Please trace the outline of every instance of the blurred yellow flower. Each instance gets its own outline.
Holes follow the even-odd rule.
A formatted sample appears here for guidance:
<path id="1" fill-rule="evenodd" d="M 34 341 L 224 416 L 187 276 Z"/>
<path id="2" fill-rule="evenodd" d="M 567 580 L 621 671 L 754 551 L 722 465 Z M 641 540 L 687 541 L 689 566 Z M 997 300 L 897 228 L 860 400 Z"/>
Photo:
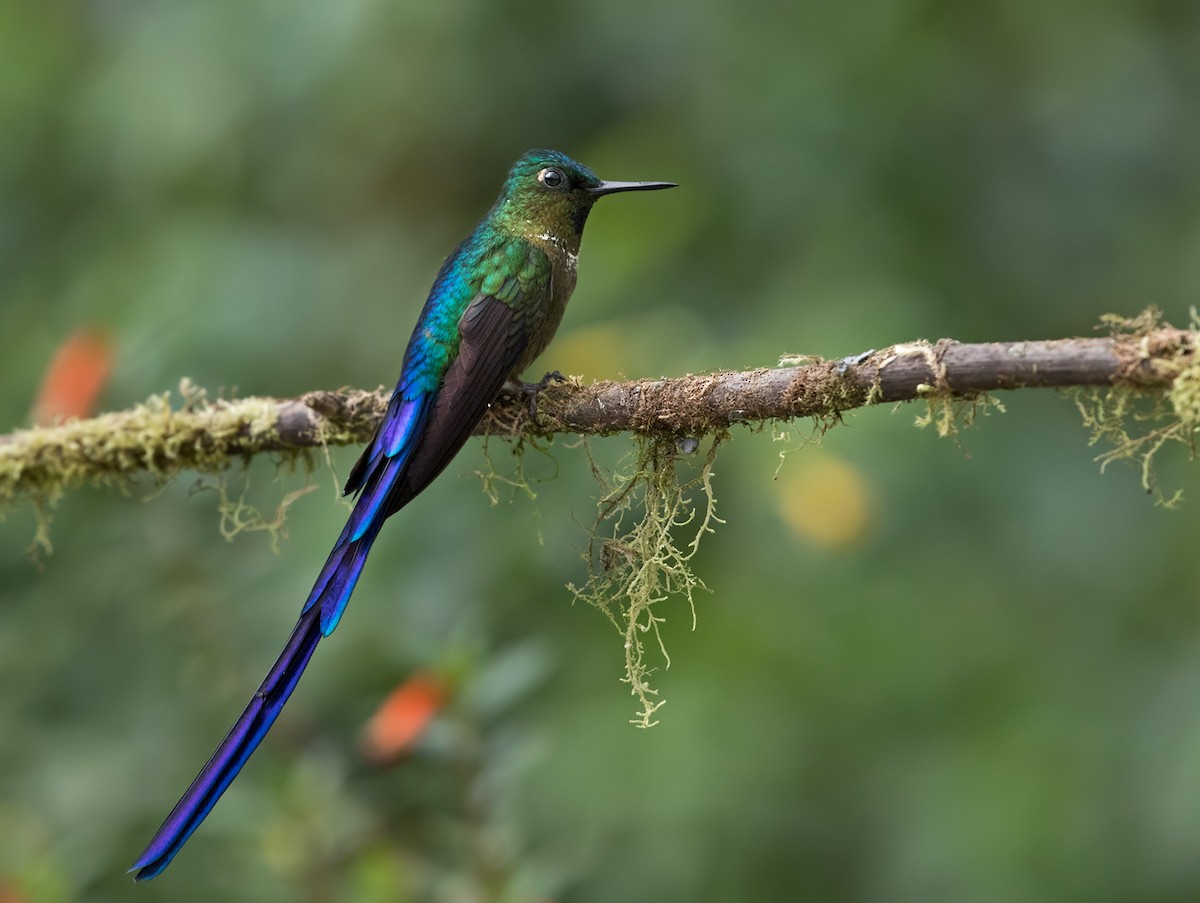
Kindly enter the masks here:
<path id="1" fill-rule="evenodd" d="M 784 522 L 796 536 L 826 548 L 844 548 L 864 541 L 875 521 L 875 504 L 868 481 L 857 467 L 842 459 L 821 449 L 811 447 L 789 457 L 781 469 L 777 482 L 776 496 L 780 514 Z"/>

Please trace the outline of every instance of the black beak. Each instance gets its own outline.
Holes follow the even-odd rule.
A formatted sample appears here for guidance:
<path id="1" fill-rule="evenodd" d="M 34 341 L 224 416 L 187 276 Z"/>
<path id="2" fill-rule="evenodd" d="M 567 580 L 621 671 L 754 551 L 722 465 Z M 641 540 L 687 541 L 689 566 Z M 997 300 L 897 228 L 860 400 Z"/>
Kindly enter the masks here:
<path id="1" fill-rule="evenodd" d="M 589 189 L 589 193 L 599 196 L 627 191 L 657 190 L 677 187 L 677 183 L 665 182 L 634 182 L 612 181 L 603 181 L 598 186 Z"/>

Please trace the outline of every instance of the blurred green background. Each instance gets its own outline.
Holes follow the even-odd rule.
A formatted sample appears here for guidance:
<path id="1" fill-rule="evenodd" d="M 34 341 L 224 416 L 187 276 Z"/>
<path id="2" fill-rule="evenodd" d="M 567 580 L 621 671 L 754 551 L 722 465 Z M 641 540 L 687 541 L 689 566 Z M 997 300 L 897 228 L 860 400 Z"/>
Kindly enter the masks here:
<path id="1" fill-rule="evenodd" d="M 0 534 L 0 900 L 558 900 L 1190 901 L 1200 898 L 1200 504 L 1195 470 L 1176 449 L 1160 462 L 1163 485 L 1189 494 L 1181 511 L 1157 509 L 1129 466 L 1100 474 L 1070 400 L 1024 391 L 953 443 L 912 427 L 917 408 L 867 410 L 783 462 L 769 432 L 737 430 L 715 464 L 721 526 L 694 562 L 712 592 L 698 597 L 698 629 L 681 601 L 661 605 L 672 666 L 654 675 L 668 703 L 653 731 L 634 730 L 620 638 L 595 610 L 570 604 L 597 492 L 581 451 L 564 438 L 527 462 L 538 496 L 490 506 L 472 473 L 485 465 L 478 441 L 385 531 L 349 612 L 259 753 L 164 877 L 135 889 L 125 871 L 273 662 L 343 516 L 329 471 L 293 509 L 277 554 L 262 533 L 221 540 L 215 495 L 182 478 L 165 490 L 72 492 L 54 511 L 53 552 L 39 567 L 25 552 L 35 527 L 28 507 L 9 511 Z M 117 360 L 101 404 L 115 410 L 192 379 L 216 393 L 293 395 L 309 389 L 392 384 L 410 328 L 440 261 L 489 206 L 511 160 L 529 146 L 559 147 L 611 179 L 675 179 L 678 191 L 604 201 L 589 224 L 579 286 L 558 339 L 538 365 L 597 379 L 772 365 L 783 352 L 840 356 L 919 337 L 980 341 L 1090 335 L 1100 315 L 1158 305 L 1179 325 L 1200 295 L 1200 4 L 1152 2 L 717 2 L 548 4 L 391 0 L 158 3 L 0 0 L 0 431 L 22 427 L 53 350 L 83 325 L 108 330 Z M 463 690 L 408 759 L 382 770 L 362 760 L 358 734 L 387 693 L 418 668 L 459 675 Z M 251 496 L 266 509 L 306 479 L 253 464 Z M 596 445 L 610 464 L 631 447 L 621 436 Z M 357 451 L 333 455 L 343 477 Z"/>

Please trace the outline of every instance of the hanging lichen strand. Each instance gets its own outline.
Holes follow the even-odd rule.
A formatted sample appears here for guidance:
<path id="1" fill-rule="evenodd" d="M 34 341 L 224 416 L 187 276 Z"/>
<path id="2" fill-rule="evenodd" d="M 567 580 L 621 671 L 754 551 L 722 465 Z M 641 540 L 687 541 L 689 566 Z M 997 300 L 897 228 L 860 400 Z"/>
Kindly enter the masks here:
<path id="1" fill-rule="evenodd" d="M 705 586 L 690 566 L 703 538 L 720 519 L 715 514 L 716 499 L 712 490 L 713 464 L 724 433 L 715 435 L 697 475 L 681 483 L 677 471 L 692 464 L 687 454 L 695 449 L 695 440 L 670 436 L 638 437 L 630 466 L 607 475 L 588 453 L 593 471 L 602 488 L 597 518 L 585 556 L 590 577 L 582 587 L 568 584 L 575 597 L 601 610 L 624 638 L 625 680 L 641 706 L 631 723 L 646 728 L 655 725 L 654 712 L 665 703 L 648 679 L 654 669 L 648 661 L 646 638 L 652 636 L 666 666 L 671 663 L 659 628 L 667 619 L 660 604 L 674 595 L 687 600 L 695 627 L 694 593 Z"/>

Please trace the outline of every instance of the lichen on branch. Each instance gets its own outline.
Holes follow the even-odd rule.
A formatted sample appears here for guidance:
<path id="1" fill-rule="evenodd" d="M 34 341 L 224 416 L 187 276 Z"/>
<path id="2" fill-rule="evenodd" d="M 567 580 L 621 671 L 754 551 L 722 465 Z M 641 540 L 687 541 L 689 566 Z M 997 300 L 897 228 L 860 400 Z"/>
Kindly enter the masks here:
<path id="1" fill-rule="evenodd" d="M 1129 366 L 1147 368 L 1167 381 L 1165 392 L 1146 393 L 1122 384 L 1105 389 L 1076 389 L 1073 397 L 1086 429 L 1090 432 L 1089 444 L 1106 446 L 1096 457 L 1102 472 L 1112 462 L 1129 461 L 1139 466 L 1142 487 L 1166 507 L 1174 507 L 1183 496 L 1180 490 L 1166 496 L 1159 487 L 1155 471 L 1155 459 L 1164 448 L 1175 443 L 1184 445 L 1192 458 L 1196 453 L 1196 436 L 1200 428 L 1200 357 L 1195 352 L 1195 343 L 1163 348 L 1158 344 L 1161 331 L 1158 311 L 1151 309 L 1131 319 L 1109 315 L 1103 321 L 1114 335 L 1127 338 L 1122 346 L 1129 360 Z M 1191 313 L 1192 330 L 1200 329 L 1200 318 L 1194 308 Z"/>
<path id="2" fill-rule="evenodd" d="M 148 475 L 157 482 L 164 482 L 184 471 L 215 474 L 259 451 L 283 451 L 274 440 L 280 407 L 272 399 L 260 398 L 231 402 L 209 399 L 205 391 L 185 379 L 180 386 L 181 403 L 173 408 L 169 392 L 155 395 L 129 409 L 82 420 L 72 420 L 51 427 L 22 430 L 0 438 L 0 503 L 11 503 L 22 495 L 53 503 L 66 491 L 88 484 L 127 489 L 138 476 Z"/>

